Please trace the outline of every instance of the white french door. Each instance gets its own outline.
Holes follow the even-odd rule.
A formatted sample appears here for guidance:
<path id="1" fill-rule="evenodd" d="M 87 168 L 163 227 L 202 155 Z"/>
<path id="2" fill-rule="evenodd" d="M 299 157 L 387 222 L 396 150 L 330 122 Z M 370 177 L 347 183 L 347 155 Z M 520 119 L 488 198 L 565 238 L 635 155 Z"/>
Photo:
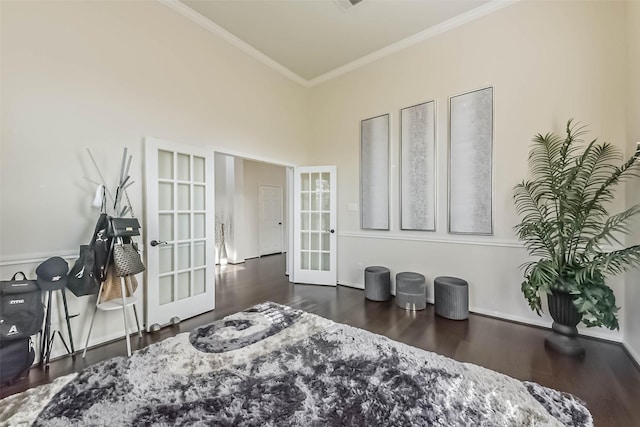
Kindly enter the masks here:
<path id="1" fill-rule="evenodd" d="M 147 260 L 146 281 L 146 301 L 145 322 L 147 331 L 212 310 L 215 306 L 214 239 L 214 151 L 146 137 L 145 144 L 145 198 L 146 214 L 145 251 Z"/>
<path id="2" fill-rule="evenodd" d="M 293 265 L 294 275 L 293 280 L 298 283 L 329 285 L 335 286 L 337 281 L 336 255 L 337 247 L 336 222 L 337 218 L 336 211 L 336 166 L 318 166 L 316 167 L 299 167 L 294 169 L 294 250 Z"/>

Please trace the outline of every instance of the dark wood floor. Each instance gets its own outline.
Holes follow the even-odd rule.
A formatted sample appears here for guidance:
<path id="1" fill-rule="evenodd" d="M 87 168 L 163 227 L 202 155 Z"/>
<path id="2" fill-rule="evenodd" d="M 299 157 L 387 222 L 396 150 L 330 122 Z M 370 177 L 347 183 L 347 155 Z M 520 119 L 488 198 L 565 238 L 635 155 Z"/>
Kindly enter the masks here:
<path id="1" fill-rule="evenodd" d="M 362 328 L 423 349 L 436 352 L 463 362 L 470 362 L 511 376 L 518 379 L 534 381 L 546 386 L 574 394 L 584 400 L 594 417 L 596 426 L 640 426 L 640 371 L 619 344 L 583 338 L 587 353 L 583 360 L 562 356 L 545 349 L 544 338 L 546 330 L 471 314 L 469 321 L 451 321 L 434 315 L 433 306 L 429 305 L 427 310 L 411 313 L 395 307 L 393 302 L 374 302 L 365 300 L 363 291 L 345 287 L 329 287 L 290 284 L 284 274 L 284 256 L 276 255 L 250 260 L 241 265 L 227 266 L 217 273 L 216 310 L 145 336 L 141 339 L 131 337 L 134 348 L 140 348 L 194 328 L 264 301 L 273 301 L 299 308 L 339 322 Z M 0 398 L 50 381 L 56 377 L 81 370 L 87 366 L 110 357 L 126 354 L 124 341 L 120 340 L 88 351 L 86 359 L 65 357 L 53 362 L 48 373 L 37 367 L 32 368 L 27 378 L 0 390 Z"/>

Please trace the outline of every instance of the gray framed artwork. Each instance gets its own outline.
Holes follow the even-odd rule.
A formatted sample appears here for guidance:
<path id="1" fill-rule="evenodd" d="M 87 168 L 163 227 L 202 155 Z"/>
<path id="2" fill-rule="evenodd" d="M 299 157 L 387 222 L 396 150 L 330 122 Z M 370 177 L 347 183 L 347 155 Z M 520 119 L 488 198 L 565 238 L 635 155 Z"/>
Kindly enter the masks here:
<path id="1" fill-rule="evenodd" d="M 435 118 L 436 104 L 434 100 L 413 106 L 401 110 L 401 188 L 400 194 L 401 202 L 401 230 L 416 230 L 435 231 L 436 175 L 436 164 L 435 160 L 436 146 L 435 142 L 436 133 Z"/>
<path id="2" fill-rule="evenodd" d="M 361 121 L 360 183 L 361 191 L 361 228 L 366 229 L 389 230 L 389 115 L 386 114 Z"/>
<path id="3" fill-rule="evenodd" d="M 451 97 L 449 103 L 449 232 L 457 234 L 493 235 L 492 198 L 493 110 L 493 86 L 474 91 Z"/>

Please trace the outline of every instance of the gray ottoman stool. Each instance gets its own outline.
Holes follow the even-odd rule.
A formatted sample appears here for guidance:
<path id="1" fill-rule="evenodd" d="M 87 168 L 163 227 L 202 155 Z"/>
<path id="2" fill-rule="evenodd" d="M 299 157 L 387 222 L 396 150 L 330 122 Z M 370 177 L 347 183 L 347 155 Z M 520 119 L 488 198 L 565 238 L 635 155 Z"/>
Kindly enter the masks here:
<path id="1" fill-rule="evenodd" d="M 426 283 L 425 278 L 422 274 L 411 272 L 403 272 L 396 275 L 396 296 L 395 300 L 397 306 L 406 310 L 422 310 L 426 308 Z"/>
<path id="2" fill-rule="evenodd" d="M 385 301 L 389 299 L 391 295 L 390 272 L 387 268 L 379 266 L 370 266 L 365 269 L 364 277 L 365 285 L 365 297 L 370 300 L 377 301 Z"/>
<path id="3" fill-rule="evenodd" d="M 449 319 L 458 320 L 468 319 L 469 313 L 468 303 L 469 305 L 468 282 L 459 278 L 443 276 L 434 279 L 434 290 L 435 310 L 436 314 Z"/>

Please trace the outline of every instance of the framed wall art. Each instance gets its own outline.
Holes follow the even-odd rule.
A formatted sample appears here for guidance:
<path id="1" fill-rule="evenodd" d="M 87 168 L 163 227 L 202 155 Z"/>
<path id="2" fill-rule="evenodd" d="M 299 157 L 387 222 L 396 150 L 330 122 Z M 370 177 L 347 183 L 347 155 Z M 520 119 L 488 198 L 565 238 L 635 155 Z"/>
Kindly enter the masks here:
<path id="1" fill-rule="evenodd" d="M 436 122 L 435 118 L 436 106 L 435 100 L 402 109 L 401 114 L 401 183 L 400 187 L 401 211 L 401 230 L 418 230 L 435 231 L 436 199 Z"/>
<path id="2" fill-rule="evenodd" d="M 493 235 L 492 199 L 493 179 L 492 173 L 493 161 L 493 101 L 494 95 L 493 86 L 451 97 L 449 103 L 449 232 L 459 234 L 472 234 Z"/>
<path id="3" fill-rule="evenodd" d="M 361 228 L 365 229 L 388 230 L 389 226 L 389 115 L 386 114 L 361 121 L 360 181 L 361 193 Z"/>

